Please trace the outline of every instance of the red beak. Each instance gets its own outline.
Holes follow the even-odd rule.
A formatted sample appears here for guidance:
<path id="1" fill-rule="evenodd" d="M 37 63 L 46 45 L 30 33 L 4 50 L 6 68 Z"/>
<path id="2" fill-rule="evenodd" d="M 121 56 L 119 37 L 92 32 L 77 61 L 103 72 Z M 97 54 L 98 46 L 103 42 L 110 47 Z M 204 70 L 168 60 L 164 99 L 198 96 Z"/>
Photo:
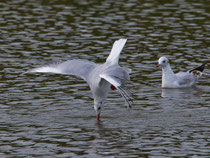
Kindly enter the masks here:
<path id="1" fill-rule="evenodd" d="M 160 64 L 157 64 L 156 67 L 160 67 Z"/>
<path id="2" fill-rule="evenodd" d="M 97 120 L 100 120 L 100 113 L 98 113 L 97 116 Z"/>

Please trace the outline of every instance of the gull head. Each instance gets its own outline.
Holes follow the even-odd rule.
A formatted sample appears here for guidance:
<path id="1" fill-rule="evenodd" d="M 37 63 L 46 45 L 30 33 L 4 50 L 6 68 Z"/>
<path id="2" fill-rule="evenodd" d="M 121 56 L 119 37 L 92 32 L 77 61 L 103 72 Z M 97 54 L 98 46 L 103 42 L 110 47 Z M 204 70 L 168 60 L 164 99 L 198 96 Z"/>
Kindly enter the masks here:
<path id="1" fill-rule="evenodd" d="M 158 66 L 162 67 L 166 67 L 167 66 L 169 62 L 167 58 L 163 56 L 164 57 L 160 57 L 158 61 L 158 65 L 156 66 L 160 67 Z"/>
<path id="2" fill-rule="evenodd" d="M 96 112 L 97 116 L 97 120 L 101 119 L 100 118 L 100 113 L 104 104 L 104 101 L 100 101 L 94 100 L 94 108 Z"/>

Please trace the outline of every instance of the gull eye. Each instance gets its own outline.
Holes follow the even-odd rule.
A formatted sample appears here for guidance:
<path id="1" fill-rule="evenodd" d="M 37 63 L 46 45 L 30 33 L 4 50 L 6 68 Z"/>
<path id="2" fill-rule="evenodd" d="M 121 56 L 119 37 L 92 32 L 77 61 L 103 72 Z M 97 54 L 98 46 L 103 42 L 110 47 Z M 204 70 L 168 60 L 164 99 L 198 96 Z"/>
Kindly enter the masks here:
<path id="1" fill-rule="evenodd" d="M 167 62 L 165 61 L 164 59 L 163 63 Z"/>
<path id="2" fill-rule="evenodd" d="M 98 110 L 102 109 L 100 108 L 102 107 L 98 107 Z"/>

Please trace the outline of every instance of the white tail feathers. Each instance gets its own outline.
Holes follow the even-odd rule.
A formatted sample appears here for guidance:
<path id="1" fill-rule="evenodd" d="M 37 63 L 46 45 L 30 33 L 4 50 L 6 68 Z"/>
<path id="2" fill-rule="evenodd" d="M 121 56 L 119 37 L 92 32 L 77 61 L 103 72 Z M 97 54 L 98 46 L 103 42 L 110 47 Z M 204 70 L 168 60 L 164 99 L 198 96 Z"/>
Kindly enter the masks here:
<path id="1" fill-rule="evenodd" d="M 114 42 L 111 52 L 110 53 L 110 54 L 107 59 L 106 62 L 112 65 L 114 65 L 118 64 L 120 54 L 127 40 L 128 39 L 120 39 Z"/>

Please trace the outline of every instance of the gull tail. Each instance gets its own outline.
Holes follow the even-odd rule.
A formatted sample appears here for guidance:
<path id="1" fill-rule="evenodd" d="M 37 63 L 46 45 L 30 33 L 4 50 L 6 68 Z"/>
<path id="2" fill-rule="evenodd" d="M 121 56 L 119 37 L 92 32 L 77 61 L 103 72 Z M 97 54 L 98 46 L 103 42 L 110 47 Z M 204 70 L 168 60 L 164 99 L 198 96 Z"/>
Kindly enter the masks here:
<path id="1" fill-rule="evenodd" d="M 112 49 L 109 56 L 108 57 L 106 61 L 106 63 L 109 63 L 110 65 L 114 65 L 118 64 L 120 54 L 127 40 L 128 39 L 120 39 L 116 41 L 115 41 L 113 45 Z"/>

